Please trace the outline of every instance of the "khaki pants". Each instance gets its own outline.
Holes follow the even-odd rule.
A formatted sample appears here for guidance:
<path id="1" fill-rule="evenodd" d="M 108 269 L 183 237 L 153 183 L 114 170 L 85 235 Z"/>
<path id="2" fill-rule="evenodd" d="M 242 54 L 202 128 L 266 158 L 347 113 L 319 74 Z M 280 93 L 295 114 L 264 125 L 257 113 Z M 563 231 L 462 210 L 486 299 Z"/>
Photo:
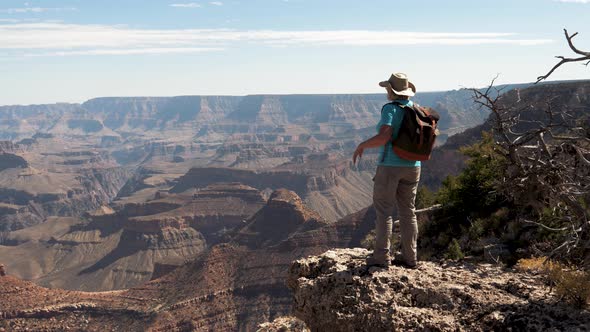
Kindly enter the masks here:
<path id="1" fill-rule="evenodd" d="M 390 241 L 392 233 L 392 215 L 396 204 L 397 206 L 400 223 L 401 243 L 401 249 L 403 258 L 407 264 L 414 265 L 417 259 L 417 242 L 418 230 L 417 221 L 415 213 L 415 201 L 420 174 L 420 167 L 402 167 L 378 166 L 374 181 L 373 201 L 377 216 L 376 225 L 376 235 L 374 257 L 380 260 L 386 260 L 390 259 Z"/>

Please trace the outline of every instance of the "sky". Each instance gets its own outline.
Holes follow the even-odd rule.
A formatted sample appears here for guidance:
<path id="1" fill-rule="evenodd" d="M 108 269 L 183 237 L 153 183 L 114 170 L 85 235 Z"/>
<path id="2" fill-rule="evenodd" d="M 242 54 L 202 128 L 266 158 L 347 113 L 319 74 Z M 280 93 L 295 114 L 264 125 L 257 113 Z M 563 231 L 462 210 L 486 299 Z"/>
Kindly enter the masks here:
<path id="1" fill-rule="evenodd" d="M 420 91 L 435 91 L 484 86 L 499 74 L 498 83 L 517 83 L 534 81 L 556 63 L 555 55 L 572 55 L 564 39 L 563 28 L 580 33 L 574 40 L 579 48 L 590 51 L 590 0 L 445 0 L 382 1 L 378 0 L 223 0 L 219 1 L 181 0 L 0 0 L 0 105 L 81 102 L 95 97 L 126 96 L 377 93 L 382 92 L 377 83 L 388 78 L 392 72 L 405 72 Z M 552 76 L 553 80 L 590 78 L 590 68 L 577 63 L 564 65 Z"/>

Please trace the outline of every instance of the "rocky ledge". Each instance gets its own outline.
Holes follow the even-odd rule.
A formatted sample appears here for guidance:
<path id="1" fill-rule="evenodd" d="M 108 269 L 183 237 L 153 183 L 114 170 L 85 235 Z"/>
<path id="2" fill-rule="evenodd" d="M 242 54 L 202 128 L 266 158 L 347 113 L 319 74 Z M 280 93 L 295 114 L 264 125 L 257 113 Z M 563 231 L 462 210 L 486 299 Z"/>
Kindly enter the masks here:
<path id="1" fill-rule="evenodd" d="M 420 268 L 413 270 L 393 266 L 388 269 L 372 267 L 367 269 L 364 259 L 369 252 L 363 248 L 328 251 L 321 255 L 299 260 L 292 264 L 287 282 L 294 294 L 293 314 L 304 321 L 312 331 L 487 331 L 491 330 L 518 331 L 587 331 L 590 324 L 590 313 L 567 307 L 551 297 L 539 276 L 511 272 L 492 265 L 421 262 Z"/>

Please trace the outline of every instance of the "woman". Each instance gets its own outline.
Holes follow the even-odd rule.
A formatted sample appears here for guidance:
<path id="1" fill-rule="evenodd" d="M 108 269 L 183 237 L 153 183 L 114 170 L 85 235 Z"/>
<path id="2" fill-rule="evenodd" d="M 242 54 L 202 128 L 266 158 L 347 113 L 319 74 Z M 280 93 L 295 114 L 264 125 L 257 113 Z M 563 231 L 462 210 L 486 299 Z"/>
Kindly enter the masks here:
<path id="1" fill-rule="evenodd" d="M 377 126 L 377 135 L 358 145 L 353 156 L 353 162 L 362 157 L 364 150 L 368 148 L 380 148 L 379 162 L 374 180 L 373 202 L 376 213 L 376 236 L 373 255 L 367 258 L 367 265 L 374 266 L 389 267 L 391 263 L 390 244 L 392 229 L 394 207 L 397 205 L 400 223 L 401 239 L 401 256 L 395 258 L 393 263 L 411 268 L 417 268 L 417 240 L 418 230 L 415 212 L 415 200 L 420 174 L 420 162 L 402 159 L 393 151 L 391 142 L 396 139 L 403 119 L 404 111 L 400 105 L 411 107 L 413 102 L 409 98 L 415 95 L 416 89 L 404 73 L 393 73 L 387 81 L 379 82 L 380 86 L 386 88 L 388 98 L 391 102 L 384 105 L 381 111 L 381 118 Z"/>

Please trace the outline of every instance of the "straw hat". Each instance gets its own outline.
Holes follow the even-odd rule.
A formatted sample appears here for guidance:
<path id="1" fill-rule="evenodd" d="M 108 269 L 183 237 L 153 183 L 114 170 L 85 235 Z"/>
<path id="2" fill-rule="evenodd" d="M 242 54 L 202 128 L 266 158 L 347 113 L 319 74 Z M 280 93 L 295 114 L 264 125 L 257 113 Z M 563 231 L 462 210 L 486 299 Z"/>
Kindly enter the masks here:
<path id="1" fill-rule="evenodd" d="M 388 87 L 392 89 L 395 94 L 403 96 L 410 96 L 410 97 L 415 95 L 416 89 L 415 85 L 409 81 L 407 75 L 403 73 L 393 73 L 389 79 L 390 80 L 380 82 L 379 85 L 382 87 Z"/>

